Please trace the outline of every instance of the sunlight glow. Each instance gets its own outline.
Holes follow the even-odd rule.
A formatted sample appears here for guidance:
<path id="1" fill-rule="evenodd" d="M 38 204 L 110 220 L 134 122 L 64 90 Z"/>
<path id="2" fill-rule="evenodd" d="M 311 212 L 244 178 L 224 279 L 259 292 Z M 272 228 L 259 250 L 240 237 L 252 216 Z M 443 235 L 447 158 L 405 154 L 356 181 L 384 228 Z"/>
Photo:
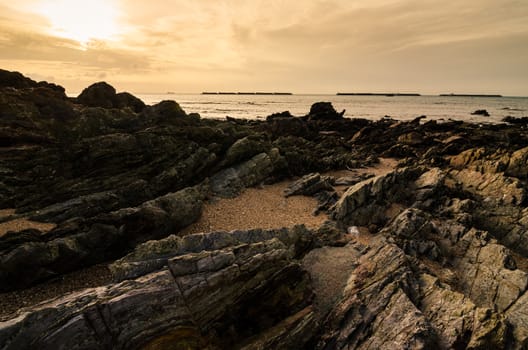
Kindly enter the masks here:
<path id="1" fill-rule="evenodd" d="M 116 38 L 120 31 L 117 22 L 119 12 L 117 7 L 112 0 L 42 0 L 35 9 L 39 14 L 44 16 L 50 21 L 52 26 L 51 30 L 52 34 L 77 41 L 84 47 L 92 40 L 111 40 Z"/>

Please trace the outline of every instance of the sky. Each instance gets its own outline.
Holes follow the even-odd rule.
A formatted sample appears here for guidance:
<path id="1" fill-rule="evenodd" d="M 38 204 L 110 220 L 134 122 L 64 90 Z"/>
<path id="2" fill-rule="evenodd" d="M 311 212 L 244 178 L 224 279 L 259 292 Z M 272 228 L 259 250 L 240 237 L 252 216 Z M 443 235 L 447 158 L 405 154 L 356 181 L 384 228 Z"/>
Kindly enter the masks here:
<path id="1" fill-rule="evenodd" d="M 121 91 L 140 93 L 223 91 L 280 91 L 300 93 L 372 92 L 415 92 L 425 94 L 450 93 L 497 93 L 510 96 L 528 96 L 528 0 L 273 0 L 20 0 L 0 0 L 0 68 L 19 71 L 36 80 L 45 80 L 63 85 L 69 94 L 75 94 L 94 82 L 106 81 Z"/>

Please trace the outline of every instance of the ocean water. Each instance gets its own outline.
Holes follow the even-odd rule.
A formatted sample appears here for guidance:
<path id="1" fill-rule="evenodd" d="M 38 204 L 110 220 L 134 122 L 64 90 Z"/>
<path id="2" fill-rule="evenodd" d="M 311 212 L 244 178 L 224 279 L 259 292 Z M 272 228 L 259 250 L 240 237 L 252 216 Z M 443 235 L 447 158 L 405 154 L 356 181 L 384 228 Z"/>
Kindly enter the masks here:
<path id="1" fill-rule="evenodd" d="M 326 95 L 213 95 L 191 94 L 140 94 L 136 95 L 149 105 L 157 103 L 163 100 L 175 100 L 188 113 L 198 113 L 204 118 L 213 118 L 222 119 L 228 116 L 235 118 L 256 119 L 261 120 L 274 113 L 288 111 L 295 116 L 302 116 L 308 113 L 312 104 L 321 101 L 331 102 L 337 111 L 346 110 L 345 116 L 351 118 L 361 118 L 376 120 L 388 116 L 398 120 L 409 120 L 424 115 L 429 119 L 436 120 L 460 120 L 478 123 L 499 123 L 505 116 L 521 117 L 528 116 L 528 97 L 462 97 L 440 96 L 396 96 L 392 97 L 378 96 L 348 96 Z M 486 117 L 470 114 L 479 109 L 485 109 L 490 113 L 490 117 Z"/>

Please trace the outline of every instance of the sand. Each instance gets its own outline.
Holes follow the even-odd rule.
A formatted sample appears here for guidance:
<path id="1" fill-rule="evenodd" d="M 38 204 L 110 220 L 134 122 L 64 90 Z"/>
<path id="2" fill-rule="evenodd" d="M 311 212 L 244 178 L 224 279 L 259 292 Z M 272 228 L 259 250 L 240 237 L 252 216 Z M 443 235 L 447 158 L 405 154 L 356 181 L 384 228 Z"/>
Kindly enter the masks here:
<path id="1" fill-rule="evenodd" d="M 56 278 L 23 290 L 5 293 L 0 293 L 0 321 L 8 319 L 16 315 L 21 308 L 35 305 L 39 303 L 74 291 L 92 287 L 101 286 L 111 282 L 111 274 L 106 264 L 101 264 L 69 273 Z"/>
<path id="2" fill-rule="evenodd" d="M 293 196 L 286 199 L 283 195 L 284 190 L 292 181 L 285 181 L 271 185 L 264 185 L 258 188 L 249 188 L 236 198 L 226 199 L 215 199 L 206 203 L 201 217 L 198 221 L 181 231 L 182 235 L 194 233 L 207 232 L 218 230 L 226 230 L 262 228 L 267 229 L 289 227 L 299 224 L 303 224 L 310 228 L 317 228 L 328 218 L 324 213 L 314 217 L 312 213 L 318 204 L 314 198 L 302 196 Z"/>
<path id="3" fill-rule="evenodd" d="M 235 198 L 227 199 L 215 199 L 205 202 L 201 218 L 177 234 L 183 235 L 218 230 L 225 230 L 263 228 L 267 229 L 274 228 L 289 227 L 299 224 L 303 224 L 310 228 L 317 228 L 328 218 L 323 212 L 316 217 L 312 214 L 318 202 L 313 198 L 302 196 L 283 197 L 284 189 L 293 181 L 289 180 L 274 184 L 246 189 L 242 194 Z M 25 307 L 81 289 L 100 286 L 111 283 L 111 275 L 106 263 L 94 266 L 63 275 L 54 280 L 48 281 L 24 290 L 7 293 L 0 293 L 0 321 L 13 317 L 19 309 Z M 338 177 L 366 173 L 377 175 L 385 174 L 394 169 L 397 162 L 390 159 L 380 159 L 380 163 L 371 168 L 338 171 L 325 174 Z M 37 228 L 44 231 L 52 229 L 55 225 L 35 222 L 24 219 L 16 219 L 0 224 L 0 235 L 8 231 L 15 231 L 27 228 Z M 361 229 L 361 236 L 355 239 L 364 240 L 367 245 L 369 235 L 363 234 L 366 229 Z M 13 211 L 2 211 L 0 217 L 12 215 Z M 345 188 L 340 188 L 338 192 L 342 192 Z"/>
<path id="4" fill-rule="evenodd" d="M 16 232 L 28 229 L 37 229 L 43 232 L 47 232 L 51 230 L 57 226 L 51 223 L 45 223 L 33 221 L 29 220 L 25 218 L 17 218 L 0 223 L 0 237 L 1 237 L 10 231 Z M 15 209 L 0 209 L 0 219 L 7 218 L 15 214 Z"/>

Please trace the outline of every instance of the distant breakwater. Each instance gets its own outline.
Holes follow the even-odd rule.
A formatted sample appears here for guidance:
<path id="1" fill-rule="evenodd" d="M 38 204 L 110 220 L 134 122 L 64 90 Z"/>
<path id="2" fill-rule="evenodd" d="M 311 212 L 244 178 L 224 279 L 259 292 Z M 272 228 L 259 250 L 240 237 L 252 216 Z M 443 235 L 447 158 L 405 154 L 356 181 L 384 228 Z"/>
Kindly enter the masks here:
<path id="1" fill-rule="evenodd" d="M 451 93 L 449 94 L 441 94 L 438 96 L 447 97 L 482 97 L 486 98 L 487 97 L 492 98 L 496 98 L 503 97 L 502 95 L 496 94 L 457 94 Z"/>
<path id="2" fill-rule="evenodd" d="M 290 92 L 202 92 L 202 95 L 294 95 Z"/>
<path id="3" fill-rule="evenodd" d="M 340 96 L 385 96 L 389 97 L 398 96 L 421 96 L 420 94 L 416 93 L 341 93 L 339 92 L 335 95 Z"/>

